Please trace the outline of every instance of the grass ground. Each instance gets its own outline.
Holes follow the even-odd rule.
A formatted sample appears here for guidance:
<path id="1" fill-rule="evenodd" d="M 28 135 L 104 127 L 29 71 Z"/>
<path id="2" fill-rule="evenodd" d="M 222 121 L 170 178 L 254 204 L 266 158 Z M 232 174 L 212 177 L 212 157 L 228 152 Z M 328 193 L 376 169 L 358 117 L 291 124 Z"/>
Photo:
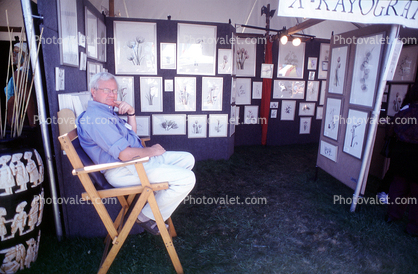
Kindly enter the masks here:
<path id="1" fill-rule="evenodd" d="M 350 205 L 335 204 L 333 198 L 335 194 L 347 198 L 352 197 L 353 191 L 320 169 L 314 182 L 317 144 L 274 147 L 253 146 L 249 147 L 237 147 L 230 160 L 210 160 L 198 162 L 195 168 L 197 183 L 190 196 L 196 200 L 183 203 L 172 216 L 179 236 L 173 240 L 185 273 L 397 273 L 418 273 L 418 255 L 417 250 L 418 238 L 413 238 L 402 233 L 408 219 L 388 226 L 383 220 L 387 205 L 360 205 L 356 213 L 349 212 Z M 31 268 L 20 273 L 93 273 L 97 271 L 103 249 L 103 238 L 85 238 L 65 239 L 59 243 L 51 233 L 42 237 L 38 260 Z M 175 273 L 161 239 L 148 234 L 130 235 L 111 267 L 109 273 Z M 378 180 L 370 177 L 365 196 L 375 197 Z M 228 197 L 238 199 L 241 204 L 218 204 Z"/>

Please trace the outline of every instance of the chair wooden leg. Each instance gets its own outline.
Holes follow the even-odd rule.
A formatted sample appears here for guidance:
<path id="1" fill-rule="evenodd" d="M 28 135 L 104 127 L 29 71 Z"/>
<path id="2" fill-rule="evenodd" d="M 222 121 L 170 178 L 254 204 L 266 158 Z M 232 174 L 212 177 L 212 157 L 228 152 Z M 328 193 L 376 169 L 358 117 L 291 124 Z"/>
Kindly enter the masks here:
<path id="1" fill-rule="evenodd" d="M 169 233 L 172 238 L 177 236 L 177 234 L 173 223 L 171 218 L 170 216 L 167 220 L 167 224 L 169 225 Z"/>

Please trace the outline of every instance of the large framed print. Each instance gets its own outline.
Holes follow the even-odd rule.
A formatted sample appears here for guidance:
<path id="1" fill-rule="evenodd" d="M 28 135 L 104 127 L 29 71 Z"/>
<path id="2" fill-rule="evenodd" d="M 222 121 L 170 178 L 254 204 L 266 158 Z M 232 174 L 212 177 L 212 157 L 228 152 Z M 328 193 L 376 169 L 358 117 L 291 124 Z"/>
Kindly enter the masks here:
<path id="1" fill-rule="evenodd" d="M 348 116 L 346 122 L 346 130 L 343 151 L 359 159 L 361 159 L 364 141 L 366 131 L 366 127 L 368 119 L 368 114 L 367 112 L 349 109 Z"/>
<path id="2" fill-rule="evenodd" d="M 251 78 L 237 78 L 236 81 L 236 92 L 235 103 L 236 105 L 240 105 L 251 104 Z"/>
<path id="3" fill-rule="evenodd" d="M 92 59 L 97 59 L 98 55 L 97 45 L 98 29 L 98 19 L 86 6 L 85 8 L 85 27 L 87 50 L 87 57 L 94 58 Z"/>
<path id="4" fill-rule="evenodd" d="M 404 85 L 400 84 L 400 85 L 396 84 L 392 84 L 390 90 L 387 112 L 388 117 L 389 116 L 394 116 L 401 108 L 404 99 L 408 90 L 409 85 Z"/>
<path id="5" fill-rule="evenodd" d="M 228 114 L 209 114 L 209 137 L 227 137 L 228 125 Z"/>
<path id="6" fill-rule="evenodd" d="M 188 118 L 188 138 L 206 138 L 207 136 L 207 115 L 188 115 L 187 120 Z"/>
<path id="7" fill-rule="evenodd" d="M 381 52 L 382 47 L 382 43 L 378 43 L 358 43 L 356 47 L 352 81 L 350 97 L 350 104 L 361 105 L 361 106 L 372 107 L 376 88 L 376 84 L 378 80 L 378 71 Z M 366 37 L 358 41 L 382 41 L 383 37 L 383 34 L 377 34 L 377 35 Z"/>
<path id="8" fill-rule="evenodd" d="M 115 73 L 120 74 L 139 75 L 137 74 L 150 75 L 157 75 L 157 49 L 156 38 L 157 36 L 156 23 L 142 22 L 114 21 L 114 41 L 115 63 Z"/>
<path id="9" fill-rule="evenodd" d="M 305 97 L 305 81 L 301 81 L 279 80 L 274 80 L 273 93 L 273 99 L 304 99 Z"/>
<path id="10" fill-rule="evenodd" d="M 418 46 L 409 46 L 403 47 L 396 67 L 394 76 L 392 81 L 403 82 L 414 82 L 416 75 L 417 68 L 418 50 Z"/>
<path id="11" fill-rule="evenodd" d="M 281 116 L 281 120 L 287 120 L 292 121 L 294 120 L 296 105 L 296 101 L 294 100 L 282 100 Z"/>
<path id="12" fill-rule="evenodd" d="M 202 111 L 222 111 L 223 91 L 223 77 L 202 77 Z"/>
<path id="13" fill-rule="evenodd" d="M 343 94 L 345 75 L 345 71 L 347 60 L 348 46 L 341 46 L 343 47 L 334 48 L 332 49 L 331 56 L 330 76 L 329 93 Z"/>
<path id="14" fill-rule="evenodd" d="M 186 135 L 186 114 L 152 114 L 152 125 L 153 135 Z"/>
<path id="15" fill-rule="evenodd" d="M 177 38 L 177 74 L 208 75 L 215 75 L 216 64 L 217 26 L 189 24 L 178 23 Z"/>
<path id="16" fill-rule="evenodd" d="M 243 38 L 237 37 L 235 48 L 236 76 L 255 77 L 256 63 L 256 43 L 251 43 L 252 40 L 248 38 Z"/>
<path id="17" fill-rule="evenodd" d="M 59 33 L 61 43 L 59 43 L 60 53 L 60 64 L 69 66 L 78 67 L 79 61 L 78 45 L 77 10 L 77 0 L 58 0 L 57 2 L 58 12 L 57 10 L 58 15 Z"/>
<path id="18" fill-rule="evenodd" d="M 122 101 L 124 101 L 135 108 L 134 91 L 134 77 L 132 76 L 115 76 L 118 86 L 119 91 L 118 93 L 117 100 Z M 115 108 L 115 111 L 118 111 L 118 108 Z"/>
<path id="19" fill-rule="evenodd" d="M 341 99 L 329 98 L 327 98 L 325 117 L 324 124 L 324 136 L 325 136 L 332 139 L 337 140 L 338 136 L 338 132 L 340 121 L 341 103 L 342 103 Z"/>
<path id="20" fill-rule="evenodd" d="M 320 54 L 318 66 L 318 79 L 326 79 L 327 77 L 328 70 L 329 64 L 329 60 L 330 44 L 322 43 L 320 45 Z"/>
<path id="21" fill-rule="evenodd" d="M 292 43 L 288 43 L 284 45 L 280 44 L 279 47 L 278 61 L 277 78 L 293 78 L 302 79 L 304 70 L 305 48 L 305 44 L 303 41 L 299 46 L 295 46 L 294 47 Z"/>
<path id="22" fill-rule="evenodd" d="M 176 43 L 160 43 L 160 68 L 163 69 L 176 69 Z"/>
<path id="23" fill-rule="evenodd" d="M 102 62 L 106 62 L 107 58 L 106 57 L 106 50 L 108 39 L 107 41 L 106 34 L 106 27 L 104 23 L 100 20 L 98 20 L 97 31 L 98 38 L 97 41 L 97 57 L 98 61 Z"/>
<path id="24" fill-rule="evenodd" d="M 196 111 L 196 77 L 175 77 L 175 111 Z"/>
<path id="25" fill-rule="evenodd" d="M 163 102 L 162 81 L 162 77 L 140 77 L 140 92 L 141 112 L 163 112 Z"/>
<path id="26" fill-rule="evenodd" d="M 218 49 L 218 74 L 232 74 L 233 60 L 232 53 L 232 49 Z"/>

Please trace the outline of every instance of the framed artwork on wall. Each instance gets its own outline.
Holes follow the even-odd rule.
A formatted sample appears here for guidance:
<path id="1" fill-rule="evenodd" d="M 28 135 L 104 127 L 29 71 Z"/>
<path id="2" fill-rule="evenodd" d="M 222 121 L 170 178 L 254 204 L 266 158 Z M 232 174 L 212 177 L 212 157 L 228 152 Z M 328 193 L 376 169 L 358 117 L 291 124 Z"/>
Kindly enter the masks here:
<path id="1" fill-rule="evenodd" d="M 152 121 L 153 135 L 186 135 L 186 114 L 152 114 Z"/>
<path id="2" fill-rule="evenodd" d="M 341 46 L 343 47 L 334 48 L 332 49 L 331 56 L 330 74 L 330 78 L 329 93 L 343 94 L 345 75 L 345 70 L 347 62 L 348 46 Z"/>
<path id="3" fill-rule="evenodd" d="M 244 124 L 257 124 L 258 122 L 258 110 L 259 106 L 245 106 L 244 109 Z"/>
<path id="4" fill-rule="evenodd" d="M 252 99 L 262 99 L 262 88 L 263 82 L 253 82 L 253 88 L 252 95 Z"/>
<path id="5" fill-rule="evenodd" d="M 78 67 L 79 62 L 78 43 L 77 10 L 77 0 L 58 0 L 57 3 L 58 12 L 59 35 L 62 42 L 59 44 L 60 52 L 60 64 L 69 66 Z"/>
<path id="6" fill-rule="evenodd" d="M 177 38 L 177 74 L 213 75 L 215 75 L 216 59 L 216 48 L 217 28 L 216 26 L 192 24 L 178 23 Z"/>
<path id="7" fill-rule="evenodd" d="M 127 102 L 127 103 L 135 108 L 134 91 L 134 77 L 130 76 L 115 76 L 116 80 L 118 84 L 119 91 L 118 93 L 117 100 Z M 115 111 L 118 111 L 118 108 L 116 106 Z"/>
<path id="8" fill-rule="evenodd" d="M 318 58 L 314 57 L 309 57 L 308 60 L 307 69 L 310 70 L 316 70 L 317 68 Z"/>
<path id="9" fill-rule="evenodd" d="M 136 130 L 137 135 L 141 137 L 150 136 L 150 116 L 136 116 L 137 128 L 137 132 Z"/>
<path id="10" fill-rule="evenodd" d="M 394 116 L 401 109 L 402 103 L 408 90 L 409 85 L 396 84 L 392 84 L 390 89 L 387 113 L 388 116 Z"/>
<path id="11" fill-rule="evenodd" d="M 323 80 L 322 82 L 321 80 L 321 90 L 320 94 L 319 105 L 324 105 L 325 97 L 326 89 L 327 81 Z"/>
<path id="12" fill-rule="evenodd" d="M 329 60 L 330 44 L 322 43 L 320 45 L 320 55 L 318 65 L 318 79 L 326 79 L 327 77 L 328 68 L 329 64 Z"/>
<path id="13" fill-rule="evenodd" d="M 281 116 L 281 120 L 289 120 L 293 121 L 294 119 L 295 114 L 296 102 L 295 100 L 282 100 Z"/>
<path id="14" fill-rule="evenodd" d="M 162 112 L 163 108 L 162 77 L 140 77 L 140 92 L 141 112 Z"/>
<path id="15" fill-rule="evenodd" d="M 188 138 L 206 138 L 207 136 L 207 115 L 188 115 Z"/>
<path id="16" fill-rule="evenodd" d="M 299 46 L 295 46 L 294 47 L 292 43 L 288 43 L 284 45 L 280 44 L 279 46 L 278 63 L 277 74 L 277 78 L 295 78 L 302 79 L 304 70 L 305 48 L 305 42 L 302 42 Z"/>
<path id="17" fill-rule="evenodd" d="M 277 118 L 277 116 L 278 110 L 276 109 L 272 109 L 271 111 L 270 118 Z"/>
<path id="18" fill-rule="evenodd" d="M 209 114 L 209 137 L 227 137 L 228 121 L 228 114 Z"/>
<path id="19" fill-rule="evenodd" d="M 202 77 L 202 111 L 222 111 L 223 93 L 223 77 Z"/>
<path id="20" fill-rule="evenodd" d="M 251 77 L 255 77 L 256 65 L 256 43 L 249 43 L 245 40 L 249 38 L 243 38 L 237 37 L 235 45 L 235 58 L 236 72 L 236 76 Z"/>
<path id="21" fill-rule="evenodd" d="M 273 71 L 274 65 L 272 64 L 264 64 L 264 62 L 261 66 L 261 76 L 259 77 L 263 78 L 272 79 L 273 75 Z"/>
<path id="22" fill-rule="evenodd" d="M 273 93 L 273 99 L 304 99 L 305 95 L 305 81 L 301 81 L 279 80 L 274 80 Z"/>
<path id="23" fill-rule="evenodd" d="M 247 104 L 250 105 L 251 103 L 251 78 L 237 78 L 236 81 L 236 94 L 235 103 L 238 105 L 243 105 Z"/>
<path id="24" fill-rule="evenodd" d="M 299 116 L 313 116 L 315 112 L 315 103 L 301 102 L 299 104 Z"/>
<path id="25" fill-rule="evenodd" d="M 325 136 L 332 139 L 337 140 L 338 136 L 338 132 L 340 121 L 341 103 L 342 103 L 341 99 L 329 98 L 327 98 L 327 103 L 325 107 L 326 111 L 325 113 L 324 128 L 324 136 Z"/>
<path id="26" fill-rule="evenodd" d="M 396 67 L 394 76 L 393 81 L 404 82 L 414 82 L 416 76 L 417 68 L 418 50 L 418 46 L 417 45 L 413 46 L 409 46 L 403 47 Z"/>
<path id="27" fill-rule="evenodd" d="M 231 93 L 230 104 L 235 104 L 236 100 L 236 78 L 233 77 L 231 83 Z"/>
<path id="28" fill-rule="evenodd" d="M 232 49 L 218 49 L 218 74 L 232 74 L 233 59 L 232 54 Z"/>
<path id="29" fill-rule="evenodd" d="M 160 68 L 163 69 L 176 69 L 176 43 L 160 43 Z"/>
<path id="30" fill-rule="evenodd" d="M 307 89 L 306 94 L 306 101 L 315 101 L 315 103 L 318 99 L 319 89 L 319 81 L 308 81 Z"/>
<path id="31" fill-rule="evenodd" d="M 97 57 L 98 61 L 102 62 L 106 62 L 107 59 L 106 54 L 107 41 L 106 34 L 106 27 L 104 23 L 100 20 L 98 20 L 97 29 L 98 40 L 97 41 Z"/>
<path id="32" fill-rule="evenodd" d="M 338 146 L 336 146 L 322 140 L 321 139 L 320 146 L 320 154 L 329 159 L 335 162 L 337 162 L 337 158 Z"/>
<path id="33" fill-rule="evenodd" d="M 175 111 L 196 111 L 196 77 L 175 77 L 174 82 L 175 80 Z"/>
<path id="34" fill-rule="evenodd" d="M 156 27 L 156 23 L 140 22 L 114 21 L 114 41 L 115 63 L 115 74 L 132 74 L 157 75 L 157 55 L 156 46 L 157 48 L 156 40 L 157 34 Z"/>
<path id="35" fill-rule="evenodd" d="M 234 106 L 231 106 L 230 114 L 229 125 L 229 136 L 232 136 L 235 132 L 235 127 L 238 122 L 237 117 L 237 109 L 236 111 L 237 106 L 233 105 Z"/>
<path id="36" fill-rule="evenodd" d="M 356 45 L 355 57 L 354 62 L 352 83 L 349 103 L 368 107 L 372 107 L 378 78 L 378 72 L 382 44 L 376 43 L 367 44 L 365 43 Z M 382 41 L 383 37 L 383 33 L 372 36 L 366 38 L 372 41 Z"/>
<path id="37" fill-rule="evenodd" d="M 318 105 L 316 113 L 316 119 L 318 120 L 322 120 L 323 116 L 323 107 L 319 107 Z"/>
<path id="38" fill-rule="evenodd" d="M 85 8 L 85 18 L 86 26 L 85 24 L 86 42 L 86 47 L 87 57 L 95 59 L 98 59 L 98 47 L 97 43 L 98 31 L 98 19 L 86 6 Z"/>
<path id="39" fill-rule="evenodd" d="M 365 137 L 368 114 L 367 112 L 349 109 L 346 126 L 345 138 L 344 142 L 343 151 L 359 159 L 361 159 L 364 140 Z"/>
<path id="40" fill-rule="evenodd" d="M 300 121 L 299 134 L 310 134 L 311 124 L 312 117 L 300 117 Z"/>
<path id="41" fill-rule="evenodd" d="M 164 91 L 167 92 L 173 92 L 174 90 L 174 88 L 173 79 L 164 79 Z"/>

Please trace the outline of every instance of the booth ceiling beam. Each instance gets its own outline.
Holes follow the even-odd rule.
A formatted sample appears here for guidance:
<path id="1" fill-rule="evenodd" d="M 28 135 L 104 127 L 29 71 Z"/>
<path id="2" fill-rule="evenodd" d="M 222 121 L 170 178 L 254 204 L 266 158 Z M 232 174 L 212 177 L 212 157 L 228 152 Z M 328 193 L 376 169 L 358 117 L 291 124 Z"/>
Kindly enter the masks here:
<path id="1" fill-rule="evenodd" d="M 324 21 L 323 19 L 309 19 L 297 25 L 292 27 L 287 30 L 287 34 L 290 35 L 296 33 L 305 29 L 313 26 Z"/>

